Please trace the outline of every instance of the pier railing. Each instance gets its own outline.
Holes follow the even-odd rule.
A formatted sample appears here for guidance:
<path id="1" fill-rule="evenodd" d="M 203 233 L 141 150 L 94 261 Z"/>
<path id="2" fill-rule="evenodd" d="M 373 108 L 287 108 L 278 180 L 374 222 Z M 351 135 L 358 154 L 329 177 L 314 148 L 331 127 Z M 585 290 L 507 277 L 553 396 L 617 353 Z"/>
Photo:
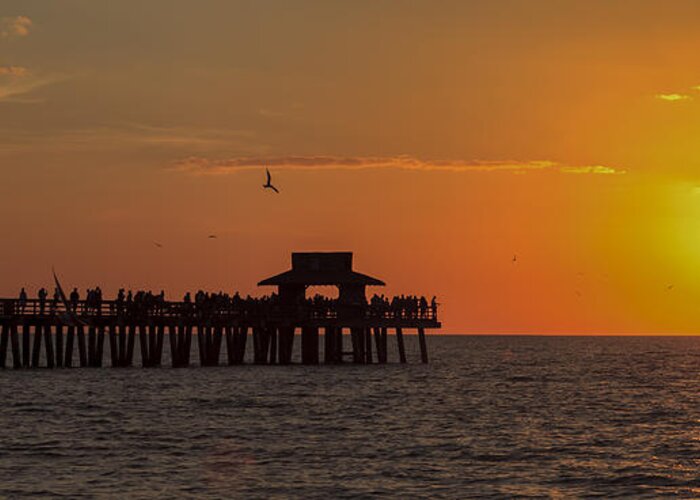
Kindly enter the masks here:
<path id="1" fill-rule="evenodd" d="M 62 301 L 33 299 L 0 299 L 0 317 L 23 317 L 46 318 L 70 315 L 80 318 L 136 318 L 147 319 L 151 318 L 168 319 L 237 319 L 241 320 L 266 318 L 270 319 L 279 318 L 303 320 L 330 320 L 345 317 L 370 320 L 417 320 L 429 322 L 438 322 L 437 307 L 419 307 L 414 309 L 364 306 L 360 305 L 352 306 L 340 304 L 332 301 L 319 305 L 309 302 L 295 306 L 286 306 L 268 301 L 242 301 L 237 304 L 199 304 L 192 302 L 158 301 L 150 303 L 143 303 L 113 300 L 103 300 L 98 304 L 85 300 L 70 303 L 68 310 Z"/>

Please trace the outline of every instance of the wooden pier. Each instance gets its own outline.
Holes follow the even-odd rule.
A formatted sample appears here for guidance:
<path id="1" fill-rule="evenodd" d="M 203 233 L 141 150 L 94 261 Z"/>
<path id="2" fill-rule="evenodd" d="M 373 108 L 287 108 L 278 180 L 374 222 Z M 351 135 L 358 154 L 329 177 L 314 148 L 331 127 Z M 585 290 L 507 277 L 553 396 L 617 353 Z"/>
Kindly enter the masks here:
<path id="1" fill-rule="evenodd" d="M 35 299 L 0 299 L 0 368 L 132 367 L 135 362 L 135 350 L 139 350 L 140 365 L 145 368 L 161 367 L 167 337 L 172 368 L 190 367 L 195 343 L 199 366 L 242 365 L 252 350 L 252 362 L 259 365 L 291 364 L 295 338 L 299 336 L 301 344 L 301 364 L 319 365 L 322 346 L 324 364 L 354 363 L 358 364 L 387 363 L 389 359 L 389 335 L 394 332 L 399 363 L 407 363 L 403 332 L 410 329 L 417 330 L 422 363 L 429 362 L 425 330 L 440 328 L 436 307 L 384 308 L 365 301 L 365 285 L 381 286 L 382 282 L 351 270 L 352 253 L 296 253 L 292 255 L 293 269 L 258 284 L 278 286 L 278 294 L 267 298 L 210 304 L 185 301 L 178 302 L 160 301 L 147 307 L 122 300 L 91 302 L 85 300 L 68 303 Z M 312 285 L 339 286 L 339 298 L 319 305 L 305 297 L 306 287 Z"/>

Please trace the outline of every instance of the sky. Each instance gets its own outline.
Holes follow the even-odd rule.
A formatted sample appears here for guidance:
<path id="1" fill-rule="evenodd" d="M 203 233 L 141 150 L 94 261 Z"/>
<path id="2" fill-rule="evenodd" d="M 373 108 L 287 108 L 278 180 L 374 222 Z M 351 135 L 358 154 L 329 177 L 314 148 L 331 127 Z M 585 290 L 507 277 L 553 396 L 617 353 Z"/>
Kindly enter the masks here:
<path id="1" fill-rule="evenodd" d="M 700 331 L 700 72 L 698 68 L 700 3 L 689 0 L 589 0 L 415 1 L 162 0 L 109 2 L 89 0 L 0 0 L 0 296 L 15 296 L 23 285 L 31 292 L 50 284 L 53 265 L 68 288 L 100 285 L 108 296 L 121 287 L 163 290 L 172 298 L 196 289 L 267 293 L 256 282 L 289 267 L 291 251 L 354 251 L 356 269 L 388 282 L 370 293 L 437 295 L 445 333 L 608 334 L 693 334 Z M 261 189 L 268 166 L 281 194 Z"/>

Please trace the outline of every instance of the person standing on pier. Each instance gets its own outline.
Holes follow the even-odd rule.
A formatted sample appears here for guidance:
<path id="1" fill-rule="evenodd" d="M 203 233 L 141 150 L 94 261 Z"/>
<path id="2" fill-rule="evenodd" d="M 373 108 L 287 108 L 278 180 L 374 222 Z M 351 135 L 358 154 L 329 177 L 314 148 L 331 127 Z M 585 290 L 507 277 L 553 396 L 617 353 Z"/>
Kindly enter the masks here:
<path id="1" fill-rule="evenodd" d="M 24 287 L 22 287 L 19 296 L 19 309 L 21 314 L 23 314 L 27 303 L 27 294 Z"/>
<path id="2" fill-rule="evenodd" d="M 101 316 L 103 297 L 101 288 L 98 285 L 94 291 L 94 303 L 93 305 L 95 309 L 97 316 Z"/>
<path id="3" fill-rule="evenodd" d="M 52 301 L 50 308 L 50 313 L 53 315 L 57 311 L 59 302 L 60 302 L 60 293 L 58 289 L 59 288 L 55 288 Z"/>
<path id="4" fill-rule="evenodd" d="M 42 287 L 38 292 L 39 306 L 39 314 L 42 315 L 44 314 L 48 293 L 46 289 Z"/>
<path id="5" fill-rule="evenodd" d="M 428 306 L 427 299 L 423 296 L 421 296 L 420 301 L 419 307 L 420 315 L 421 318 L 425 318 L 427 314 Z"/>
<path id="6" fill-rule="evenodd" d="M 122 316 L 124 308 L 125 296 L 125 292 L 124 288 L 120 288 L 117 295 L 116 302 L 116 312 L 117 316 Z"/>
<path id="7" fill-rule="evenodd" d="M 74 288 L 70 295 L 70 299 L 72 308 L 75 313 L 77 310 L 79 299 L 80 297 L 77 288 Z"/>

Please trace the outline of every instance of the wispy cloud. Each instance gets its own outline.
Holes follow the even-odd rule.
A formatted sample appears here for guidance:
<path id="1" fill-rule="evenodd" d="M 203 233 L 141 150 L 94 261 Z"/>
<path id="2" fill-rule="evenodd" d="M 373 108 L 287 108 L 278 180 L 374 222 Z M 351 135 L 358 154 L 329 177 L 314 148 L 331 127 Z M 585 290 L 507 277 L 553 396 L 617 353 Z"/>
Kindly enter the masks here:
<path id="1" fill-rule="evenodd" d="M 29 74 L 27 68 L 20 66 L 0 66 L 0 76 L 4 76 L 23 77 Z"/>
<path id="2" fill-rule="evenodd" d="M 623 174 L 627 172 L 606 166 L 598 165 L 593 166 L 561 166 L 560 171 L 565 173 L 580 174 L 597 174 L 610 175 Z"/>
<path id="3" fill-rule="evenodd" d="M 692 99 L 691 95 L 686 94 L 674 93 L 664 93 L 660 94 L 656 94 L 656 98 L 664 101 L 673 102 L 688 100 Z"/>
<path id="4" fill-rule="evenodd" d="M 23 16 L 17 16 L 13 17 L 4 17 L 0 18 L 0 38 L 15 38 L 28 36 L 31 28 L 33 24 L 30 18 Z"/>
<path id="5" fill-rule="evenodd" d="M 179 127 L 165 127 L 134 123 L 119 124 L 60 130 L 37 133 L 7 130 L 0 130 L 0 152 L 35 151 L 39 149 L 46 151 L 107 151 L 131 149 L 151 149 L 171 152 L 171 158 L 181 156 L 183 152 L 202 151 L 210 152 L 233 146 L 242 147 L 246 143 L 254 140 L 254 135 L 251 131 Z"/>
<path id="6" fill-rule="evenodd" d="M 10 66 L 6 73 L 0 73 L 4 77 L 0 79 L 0 102 L 38 102 L 38 99 L 22 97 L 44 87 L 68 79 L 67 75 L 35 75 L 30 73 L 23 67 Z"/>
<path id="7" fill-rule="evenodd" d="M 286 157 L 242 157 L 219 160 L 197 157 L 190 157 L 177 162 L 174 166 L 176 170 L 198 175 L 218 175 L 235 173 L 246 170 L 257 169 L 263 166 L 296 170 L 353 170 L 390 169 L 414 171 L 476 172 L 502 172 L 523 173 L 535 171 L 552 171 L 573 174 L 622 174 L 626 171 L 604 166 L 577 166 L 565 165 L 551 161 L 501 161 L 455 160 L 423 160 L 408 156 L 384 157 L 346 157 L 324 156 L 288 156 Z"/>

